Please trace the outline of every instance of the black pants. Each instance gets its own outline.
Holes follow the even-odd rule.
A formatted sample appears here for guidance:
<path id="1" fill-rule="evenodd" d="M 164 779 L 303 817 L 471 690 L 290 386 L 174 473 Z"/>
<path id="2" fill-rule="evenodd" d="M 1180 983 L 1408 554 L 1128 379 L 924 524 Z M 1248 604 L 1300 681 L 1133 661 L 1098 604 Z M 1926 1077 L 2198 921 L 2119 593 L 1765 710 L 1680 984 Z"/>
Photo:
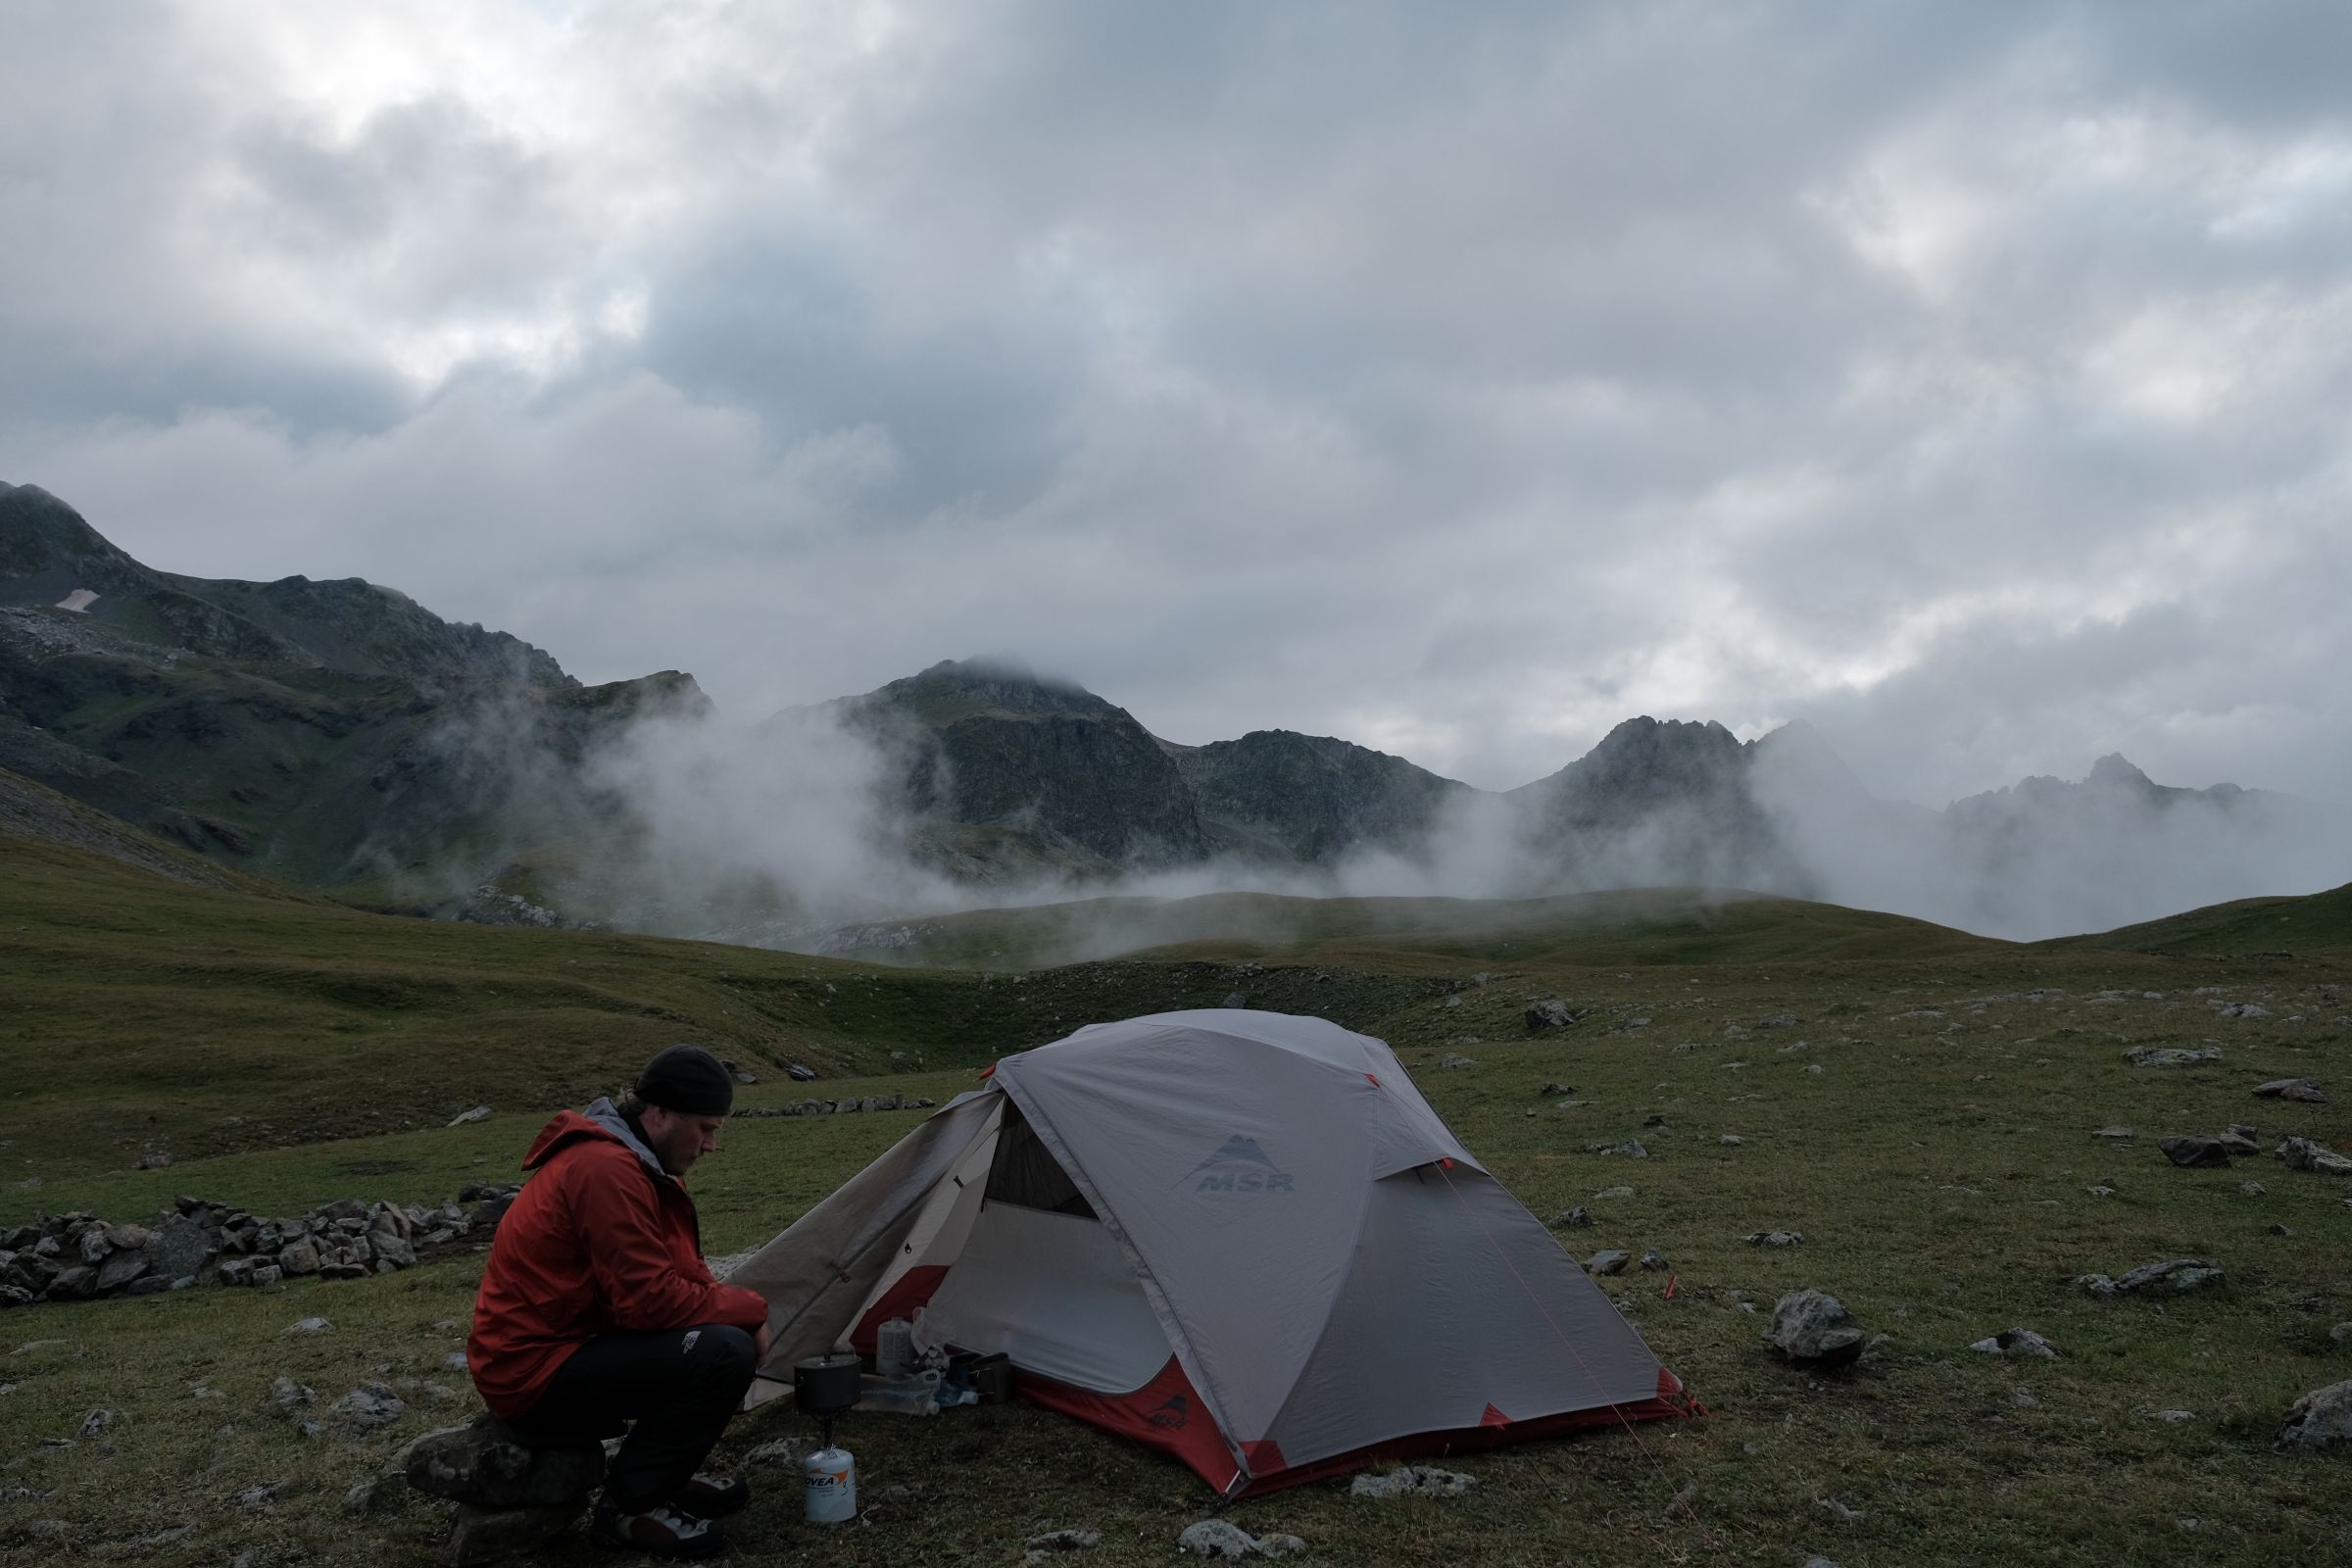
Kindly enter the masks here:
<path id="1" fill-rule="evenodd" d="M 564 1362 L 537 1405 L 524 1418 L 508 1424 L 525 1441 L 546 1444 L 594 1442 L 619 1433 L 627 1422 L 635 1423 L 609 1467 L 604 1496 L 622 1512 L 640 1512 L 672 1500 L 720 1438 L 755 1375 L 755 1341 L 747 1331 L 727 1325 L 708 1324 L 662 1331 L 615 1333 L 592 1339 Z"/>

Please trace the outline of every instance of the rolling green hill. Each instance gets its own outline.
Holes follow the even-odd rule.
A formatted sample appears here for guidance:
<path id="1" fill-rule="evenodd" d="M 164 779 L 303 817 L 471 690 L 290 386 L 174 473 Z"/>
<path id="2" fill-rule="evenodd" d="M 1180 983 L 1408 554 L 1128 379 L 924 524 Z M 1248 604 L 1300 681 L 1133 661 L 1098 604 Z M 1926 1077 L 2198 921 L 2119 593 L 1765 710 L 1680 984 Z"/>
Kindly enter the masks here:
<path id="1" fill-rule="evenodd" d="M 2299 897 L 2255 898 L 2212 906 L 2100 934 L 2047 944 L 2050 948 L 2095 948 L 2182 955 L 2234 955 L 2316 952 L 2352 949 L 2352 883 L 2327 892 Z"/>

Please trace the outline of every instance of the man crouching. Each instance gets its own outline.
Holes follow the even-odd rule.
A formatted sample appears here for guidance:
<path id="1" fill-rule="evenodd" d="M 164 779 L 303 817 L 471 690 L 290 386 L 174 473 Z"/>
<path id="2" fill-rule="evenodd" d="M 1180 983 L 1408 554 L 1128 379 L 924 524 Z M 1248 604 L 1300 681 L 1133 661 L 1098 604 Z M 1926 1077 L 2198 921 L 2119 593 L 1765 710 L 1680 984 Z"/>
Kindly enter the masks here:
<path id="1" fill-rule="evenodd" d="M 581 1112 L 562 1110 L 544 1127 L 523 1163 L 531 1175 L 499 1224 L 477 1298 L 466 1354 L 474 1383 L 492 1413 L 527 1442 L 586 1444 L 632 1427 L 610 1466 L 592 1531 L 600 1543 L 670 1557 L 705 1558 L 724 1548 L 719 1519 L 748 1501 L 747 1486 L 695 1473 L 725 1429 L 768 1348 L 767 1302 L 755 1292 L 716 1283 L 702 1258 L 697 1212 L 680 1180 L 701 1155 L 712 1152 L 732 1100 L 733 1078 L 710 1052 L 680 1044 L 657 1054 L 619 1103 L 601 1098 Z"/>

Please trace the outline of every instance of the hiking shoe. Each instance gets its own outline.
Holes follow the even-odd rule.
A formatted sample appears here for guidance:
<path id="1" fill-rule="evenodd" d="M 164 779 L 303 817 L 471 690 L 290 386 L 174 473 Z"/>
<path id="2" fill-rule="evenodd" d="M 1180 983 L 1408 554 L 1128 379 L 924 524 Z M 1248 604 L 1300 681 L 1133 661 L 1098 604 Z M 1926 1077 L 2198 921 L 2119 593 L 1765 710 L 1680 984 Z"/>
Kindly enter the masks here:
<path id="1" fill-rule="evenodd" d="M 749 1502 L 750 1489 L 745 1481 L 697 1473 L 671 1499 L 673 1507 L 707 1521 L 737 1513 Z"/>
<path id="2" fill-rule="evenodd" d="M 590 1535 L 600 1546 L 636 1551 L 668 1559 L 691 1560 L 712 1557 L 724 1550 L 725 1543 L 721 1525 L 666 1504 L 639 1512 L 622 1512 L 608 1502 L 597 1509 Z"/>

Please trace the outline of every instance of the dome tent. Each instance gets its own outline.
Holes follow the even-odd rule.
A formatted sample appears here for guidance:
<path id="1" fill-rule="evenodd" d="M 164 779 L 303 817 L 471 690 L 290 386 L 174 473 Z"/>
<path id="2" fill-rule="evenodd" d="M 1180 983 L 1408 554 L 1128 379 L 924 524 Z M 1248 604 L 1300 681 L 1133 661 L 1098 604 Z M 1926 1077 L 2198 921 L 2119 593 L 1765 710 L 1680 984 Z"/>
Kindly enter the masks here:
<path id="1" fill-rule="evenodd" d="M 1275 1488 L 1404 1453 L 1493 1445 L 1582 1426 L 1678 1413 L 1680 1385 L 1551 1235 L 1461 1147 L 1384 1044 L 1317 1018 L 1215 1008 L 1101 1024 L 996 1063 L 982 1089 L 953 1101 L 742 1264 L 730 1277 L 770 1299 L 773 1345 L 761 1377 L 787 1381 L 796 1360 L 846 1345 L 869 1351 L 879 1324 L 922 1307 L 925 1338 L 1012 1359 L 1023 1396 L 1176 1455 L 1226 1496 Z"/>

